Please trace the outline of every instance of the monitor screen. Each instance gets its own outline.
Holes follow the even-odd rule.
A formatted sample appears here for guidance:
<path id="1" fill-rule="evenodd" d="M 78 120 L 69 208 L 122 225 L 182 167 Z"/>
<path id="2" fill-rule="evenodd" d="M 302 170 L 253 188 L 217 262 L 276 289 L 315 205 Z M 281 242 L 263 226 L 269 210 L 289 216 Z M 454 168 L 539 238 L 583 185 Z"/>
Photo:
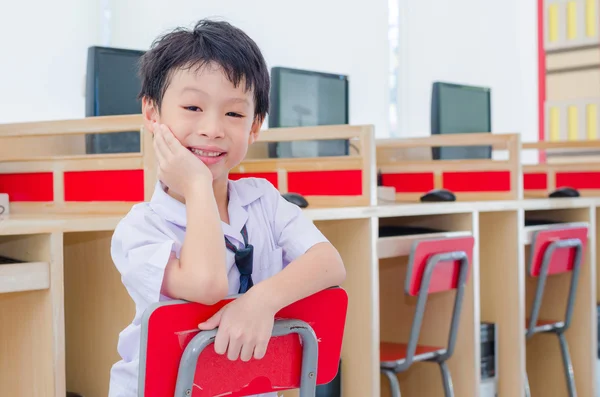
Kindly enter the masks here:
<path id="1" fill-rule="evenodd" d="M 144 51 L 142 51 L 93 46 L 88 49 L 86 92 L 86 117 L 131 114 L 141 114 L 141 102 L 137 99 L 141 86 L 137 71 L 137 64 Z M 104 153 L 135 152 L 140 151 L 139 132 L 133 131 L 114 134 L 95 134 L 86 136 L 87 153 Z"/>
<path id="2" fill-rule="evenodd" d="M 437 82 L 433 84 L 431 116 L 431 134 L 438 134 L 476 133 L 491 132 L 491 89 L 484 87 L 478 87 L 455 84 Z M 491 159 L 491 146 L 466 146 L 464 147 L 449 147 L 433 148 L 433 158 L 446 160 L 453 159 Z"/>
<path id="3" fill-rule="evenodd" d="M 348 77 L 344 75 L 323 73 L 312 71 L 277 67 L 271 69 L 271 107 L 269 117 L 269 128 L 348 124 L 349 120 L 348 109 Z M 271 144 L 269 149 L 271 157 L 301 157 L 336 156 L 348 154 L 348 140 L 329 140 L 312 142 L 300 141 Z"/>

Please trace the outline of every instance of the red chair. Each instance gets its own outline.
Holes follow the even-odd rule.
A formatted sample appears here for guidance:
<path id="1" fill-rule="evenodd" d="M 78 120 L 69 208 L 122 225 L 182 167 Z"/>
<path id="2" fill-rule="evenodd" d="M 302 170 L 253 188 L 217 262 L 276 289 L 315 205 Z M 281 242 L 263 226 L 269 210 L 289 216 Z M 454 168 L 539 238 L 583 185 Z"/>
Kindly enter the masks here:
<path id="1" fill-rule="evenodd" d="M 588 229 L 587 224 L 559 226 L 535 232 L 532 237 L 528 270 L 530 276 L 538 279 L 530 317 L 527 321 L 526 340 L 531 338 L 537 333 L 553 333 L 558 336 L 567 383 L 568 395 L 572 397 L 576 396 L 576 390 L 573 369 L 566 339 L 564 335 L 571 323 L 579 275 L 584 249 L 587 241 Z M 564 320 L 558 321 L 539 320 L 539 314 L 543 297 L 546 277 L 567 272 L 572 272 L 569 292 L 567 298 L 567 305 Z M 531 396 L 528 381 L 526 381 L 526 396 Z"/>
<path id="2" fill-rule="evenodd" d="M 415 362 L 434 362 L 438 364 L 441 371 L 445 396 L 449 397 L 454 395 L 451 377 L 446 362 L 452 355 L 455 345 L 463 298 L 472 259 L 474 240 L 472 236 L 421 240 L 413 244 L 409 258 L 405 286 L 405 293 L 411 296 L 418 296 L 408 344 L 381 342 L 380 349 L 381 371 L 389 380 L 393 397 L 400 397 L 400 388 L 396 374 L 407 370 Z M 450 327 L 447 348 L 418 345 L 418 341 L 428 295 L 456 289 L 456 294 Z"/>
<path id="3" fill-rule="evenodd" d="M 143 317 L 140 358 L 138 395 L 146 397 L 196 397 L 226 395 L 231 396 L 245 396 L 299 388 L 301 397 L 315 396 L 316 385 L 328 383 L 337 375 L 348 302 L 347 294 L 343 289 L 336 287 L 318 292 L 283 309 L 276 315 L 273 336 L 264 359 L 258 360 L 253 359 L 248 362 L 228 360 L 226 356 L 217 355 L 213 348 L 207 348 L 215 340 L 216 330 L 199 331 L 196 325 L 209 318 L 226 304 L 240 295 L 233 296 L 213 306 L 209 306 L 182 301 L 170 301 L 158 303 L 148 309 Z"/>

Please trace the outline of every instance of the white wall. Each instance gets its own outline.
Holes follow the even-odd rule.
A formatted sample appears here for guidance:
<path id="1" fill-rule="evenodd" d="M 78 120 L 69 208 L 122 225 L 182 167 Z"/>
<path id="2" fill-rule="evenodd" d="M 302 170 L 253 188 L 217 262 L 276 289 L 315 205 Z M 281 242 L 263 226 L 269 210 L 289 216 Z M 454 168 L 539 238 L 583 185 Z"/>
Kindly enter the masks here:
<path id="1" fill-rule="evenodd" d="M 377 136 L 388 136 L 388 93 L 387 0 L 307 0 L 300 2 L 292 2 L 277 0 L 227 0 L 176 0 L 169 2 L 158 0 L 112 0 L 111 46 L 146 50 L 157 35 L 180 25 L 189 26 L 199 19 L 206 17 L 218 17 L 226 20 L 245 30 L 259 45 L 269 66 L 283 66 L 346 74 L 350 80 L 350 123 L 355 124 L 375 124 Z"/>
<path id="2" fill-rule="evenodd" d="M 146 49 L 157 35 L 179 25 L 190 25 L 201 17 L 221 17 L 241 27 L 258 42 L 270 66 L 286 66 L 349 74 L 351 124 L 375 124 L 377 136 L 388 137 L 388 0 L 307 0 L 299 4 L 276 0 L 204 0 L 175 0 L 170 3 L 158 0 L 34 0 L 33 4 L 13 1 L 0 12 L 0 47 L 3 53 L 0 71 L 0 123 L 7 122 L 84 117 L 84 100 L 83 91 L 87 47 L 93 45 Z M 402 26 L 401 61 L 403 68 L 400 81 L 403 95 L 399 136 L 420 136 L 429 134 L 430 84 L 437 79 L 493 87 L 493 128 L 495 132 L 521 132 L 525 141 L 537 139 L 536 3 L 532 1 L 510 0 L 501 1 L 459 0 L 451 2 L 435 0 L 399 0 L 406 24 Z M 101 23 L 104 9 L 111 10 L 109 23 Z"/>
<path id="3" fill-rule="evenodd" d="M 18 1 L 2 2 L 0 14 L 0 48 L 2 52 L 0 59 L 0 123 L 71 118 L 81 118 L 85 116 L 84 80 L 88 46 L 97 44 L 99 37 L 98 30 L 99 2 L 90 0 L 60 0 L 39 1 Z"/>
<path id="4" fill-rule="evenodd" d="M 403 69 L 399 83 L 403 94 L 400 98 L 404 100 L 400 109 L 400 127 L 395 136 L 424 136 L 430 133 L 430 114 L 431 86 L 434 81 L 444 81 L 492 87 L 492 116 L 493 132 L 505 133 L 520 132 L 524 141 L 538 140 L 537 97 L 537 49 L 536 2 L 519 0 L 490 1 L 470 0 L 441 1 L 437 0 L 399 0 L 405 23 L 400 29 L 401 39 L 401 65 Z"/>

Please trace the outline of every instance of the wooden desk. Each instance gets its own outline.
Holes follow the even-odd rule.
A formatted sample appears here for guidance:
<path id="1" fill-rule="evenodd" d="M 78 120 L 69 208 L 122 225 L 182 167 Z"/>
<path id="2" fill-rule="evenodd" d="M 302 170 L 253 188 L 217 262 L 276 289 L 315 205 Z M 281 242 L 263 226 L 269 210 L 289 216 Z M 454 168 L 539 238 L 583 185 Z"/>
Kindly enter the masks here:
<path id="1" fill-rule="evenodd" d="M 522 198 L 521 165 L 519 156 L 520 144 L 520 134 L 466 133 L 464 134 L 436 135 L 427 137 L 404 139 L 376 139 L 376 165 L 383 186 L 393 187 L 396 192 L 395 197 L 397 202 L 419 202 L 419 197 L 431 189 L 448 189 L 456 195 L 458 201 L 517 200 Z M 489 146 L 492 153 L 490 159 L 440 160 L 432 160 L 432 150 L 437 147 Z"/>
<path id="2" fill-rule="evenodd" d="M 477 396 L 480 377 L 479 325 L 482 320 L 498 324 L 498 372 L 499 392 L 503 395 L 520 395 L 526 365 L 550 365 L 556 383 L 551 395 L 560 396 L 562 378 L 554 350 L 548 360 L 536 346 L 525 343 L 524 330 L 527 298 L 525 268 L 525 215 L 538 215 L 568 221 L 587 221 L 590 225 L 590 242 L 596 242 L 596 212 L 600 199 L 581 198 L 573 199 L 537 200 L 440 204 L 416 204 L 304 210 L 340 251 L 348 271 L 344 287 L 349 291 L 350 303 L 342 357 L 344 396 L 387 395 L 386 382 L 380 385 L 379 364 L 379 341 L 402 337 L 410 324 L 404 321 L 411 304 L 397 293 L 405 255 L 378 260 L 378 224 L 407 224 L 443 228 L 453 233 L 468 232 L 476 236 L 476 252 L 465 300 L 456 351 L 449 363 L 457 395 Z M 0 383 L 8 395 L 63 395 L 66 389 L 92 396 L 106 395 L 110 368 L 118 359 L 116 348 L 118 334 L 132 319 L 134 307 L 110 258 L 110 237 L 121 215 L 34 215 L 18 214 L 0 219 L 0 254 L 34 262 L 29 269 L 13 270 L 10 285 L 5 280 L 0 286 L 0 334 L 5 341 L 0 352 Z M 580 395 L 593 395 L 596 342 L 596 266 L 596 244 L 589 244 L 587 262 L 582 270 L 573 328 L 568 336 Z M 438 371 L 422 363 L 399 377 L 405 395 L 442 395 Z M 445 334 L 443 317 L 450 309 L 451 298 L 434 301 L 424 323 L 424 340 L 436 341 Z M 26 291 L 9 292 L 17 285 Z M 535 370 L 531 384 L 535 391 Z"/>
<path id="3" fill-rule="evenodd" d="M 65 390 L 72 390 L 87 396 L 106 396 L 108 391 L 109 369 L 119 358 L 116 351 L 118 334 L 133 319 L 134 307 L 110 258 L 110 242 L 113 231 L 122 215 L 31 215 L 19 214 L 0 218 L 0 255 L 14 257 L 32 263 L 11 265 L 0 270 L 0 336 L 5 342 L 0 349 L 0 380 L 3 395 L 65 396 Z M 344 286 L 352 303 L 349 308 L 343 351 L 345 389 L 354 396 L 377 395 L 379 386 L 377 327 L 372 326 L 377 318 L 377 268 L 372 266 L 376 242 L 371 237 L 376 222 L 362 207 L 351 209 L 306 210 L 308 215 L 340 251 L 349 272 Z"/>
<path id="4" fill-rule="evenodd" d="M 378 225 L 416 225 L 443 229 L 447 235 L 472 234 L 476 241 L 470 278 L 467 286 L 455 354 L 449 363 L 457 396 L 474 397 L 479 395 L 480 371 L 480 322 L 494 322 L 497 327 L 498 393 L 503 396 L 523 395 L 525 369 L 531 370 L 532 389 L 556 397 L 565 395 L 555 349 L 542 344 L 525 343 L 525 321 L 528 293 L 525 269 L 528 230 L 524 224 L 525 217 L 542 216 L 567 222 L 582 221 L 590 224 L 590 242 L 581 276 L 572 329 L 568 333 L 579 395 L 595 396 L 597 268 L 599 198 L 522 200 L 521 166 L 514 155 L 519 136 L 486 136 L 478 143 L 507 147 L 511 158 L 492 167 L 495 172 L 508 167 L 503 177 L 511 180 L 502 196 L 492 193 L 475 197 L 466 191 L 453 203 L 415 203 L 415 193 L 399 197 L 414 203 L 376 205 L 374 177 L 372 130 L 364 126 L 342 131 L 338 126 L 319 131 L 332 138 L 358 138 L 358 152 L 342 162 L 329 158 L 321 165 L 305 161 L 280 162 L 253 158 L 235 172 L 246 174 L 274 170 L 281 191 L 289 191 L 289 170 L 342 170 L 359 166 L 356 192 L 336 192 L 333 199 L 324 191 L 306 195 L 313 204 L 305 213 L 339 250 L 347 268 L 345 287 L 350 299 L 342 356 L 343 397 L 387 396 L 387 381 L 382 388 L 379 370 L 379 341 L 402 341 L 410 325 L 409 314 L 415 304 L 398 293 L 406 261 L 405 247 L 420 236 L 379 239 Z M 151 154 L 73 156 L 73 152 L 56 154 L 54 149 L 77 146 L 76 134 L 130 130 L 140 123 L 138 115 L 105 119 L 0 126 L 0 138 L 14 146 L 41 140 L 56 144 L 44 160 L 23 159 L 19 152 L 7 151 L 12 157 L 0 160 L 0 174 L 19 172 L 51 174 L 52 198 L 46 201 L 16 203 L 14 215 L 0 217 L 0 255 L 12 256 L 28 263 L 0 267 L 0 382 L 2 395 L 64 396 L 67 389 L 89 396 L 107 396 L 110 367 L 119 359 L 116 351 L 118 334 L 133 319 L 133 305 L 110 258 L 111 233 L 128 208 L 141 197 L 148 199 L 155 182 Z M 127 170 L 132 166 L 140 183 L 135 200 L 80 201 L 69 197 L 70 182 L 64 172 L 102 172 L 106 170 Z M 404 396 L 443 396 L 438 368 L 419 363 L 399 377 Z M 424 319 L 422 342 L 436 344 L 442 341 L 451 305 L 450 296 L 433 298 Z M 457 138 L 445 137 L 441 140 L 418 141 L 428 147 L 467 143 Z M 544 390 L 537 369 L 547 367 L 552 380 L 552 388 Z M 297 139 L 277 131 L 263 139 Z M 483 164 L 476 161 L 453 170 L 464 171 Z M 440 177 L 433 175 L 434 187 L 440 187 Z M 421 173 L 426 164 L 412 166 Z M 56 134 L 66 140 L 57 146 Z M 400 142 L 403 147 L 415 143 Z M 383 151 L 388 143 L 380 142 Z"/>
<path id="5" fill-rule="evenodd" d="M 514 396 L 523 395 L 525 370 L 529 373 L 533 393 L 540 392 L 548 396 L 564 396 L 566 392 L 559 353 L 555 340 L 537 341 L 538 345 L 525 342 L 525 318 L 527 314 L 530 290 L 526 287 L 528 281 L 525 271 L 528 228 L 523 220 L 538 217 L 565 222 L 584 221 L 590 225 L 589 244 L 581 274 L 572 328 L 567 334 L 572 357 L 578 391 L 580 395 L 595 395 L 595 375 L 597 343 L 596 326 L 596 290 L 597 270 L 596 251 L 598 246 L 597 211 L 600 199 L 579 198 L 575 199 L 537 199 L 513 201 L 494 201 L 393 205 L 381 205 L 367 210 L 379 218 L 379 224 L 423 226 L 447 230 L 450 234 L 471 233 L 477 238 L 472 271 L 465 297 L 465 302 L 455 354 L 449 363 L 457 396 L 478 396 L 480 379 L 480 322 L 496 323 L 496 361 L 498 395 Z M 380 339 L 391 341 L 404 338 L 410 324 L 410 302 L 401 296 L 398 286 L 401 282 L 402 267 L 406 260 L 404 255 L 392 258 L 382 258 L 379 263 L 380 294 L 378 303 L 380 310 Z M 398 377 L 404 396 L 443 396 L 441 381 L 436 366 L 429 364 L 419 364 Z M 444 297 L 435 302 L 423 335 L 422 343 L 438 343 L 448 333 L 444 319 L 450 314 L 452 297 Z M 552 387 L 542 388 L 539 376 L 542 371 L 552 378 Z M 381 395 L 388 396 L 387 380 L 382 378 Z M 388 250 L 379 238 L 379 254 L 385 257 Z M 557 298 L 562 291 L 554 288 Z M 395 249 L 403 245 L 396 241 Z"/>
<path id="6" fill-rule="evenodd" d="M 108 389 L 109 369 L 119 358 L 116 351 L 118 334 L 132 320 L 135 309 L 110 258 L 111 235 L 119 220 L 134 203 L 150 199 L 156 182 L 156 169 L 151 134 L 143 130 L 141 114 L 0 125 L 0 143 L 3 155 L 0 161 L 0 189 L 11 193 L 11 216 L 0 221 L 0 254 L 27 261 L 28 263 L 3 267 L 11 279 L 0 299 L 4 324 L 0 326 L 0 337 L 14 342 L 1 350 L 0 383 L 15 395 L 65 395 L 65 389 L 91 396 L 106 396 Z M 372 126 L 354 126 L 344 125 L 264 130 L 248 157 L 230 173 L 230 178 L 261 177 L 268 179 L 282 193 L 290 191 L 304 195 L 316 210 L 306 210 L 307 214 L 339 249 L 349 273 L 344 285 L 352 302 L 347 318 L 348 324 L 343 352 L 345 380 L 367 379 L 359 384 L 348 384 L 353 396 L 378 395 L 378 359 L 376 318 L 377 272 L 374 263 L 376 219 L 359 207 L 349 209 L 348 206 L 369 206 L 375 203 L 375 173 L 372 167 L 374 151 L 374 132 Z M 345 157 L 274 159 L 265 158 L 267 142 L 349 139 L 355 151 Z M 86 154 L 81 135 L 139 130 L 141 146 L 139 153 Z M 9 312 L 8 307 L 37 322 L 15 320 L 14 311 Z M 27 145 L 38 148 L 32 154 L 25 150 Z"/>

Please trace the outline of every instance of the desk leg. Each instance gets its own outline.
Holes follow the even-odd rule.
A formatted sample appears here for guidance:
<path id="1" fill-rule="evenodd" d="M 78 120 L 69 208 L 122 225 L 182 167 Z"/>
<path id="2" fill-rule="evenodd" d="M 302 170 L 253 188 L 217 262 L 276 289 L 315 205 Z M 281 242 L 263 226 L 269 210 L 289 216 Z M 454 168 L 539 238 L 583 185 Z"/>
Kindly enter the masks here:
<path id="1" fill-rule="evenodd" d="M 342 287 L 346 289 L 349 297 L 349 303 L 342 352 L 342 396 L 349 397 L 380 396 L 379 351 L 379 309 L 378 305 L 379 291 L 378 263 L 376 249 L 376 243 L 378 222 L 377 218 L 362 219 L 315 222 L 318 227 L 338 250 L 343 258 L 347 273 L 346 280 Z"/>
<path id="2" fill-rule="evenodd" d="M 480 304 L 481 321 L 496 324 L 496 349 L 495 353 L 499 396 L 523 396 L 525 384 L 525 345 L 524 262 L 523 247 L 521 241 L 523 218 L 523 211 L 501 211 L 503 212 L 479 213 L 479 220 Z"/>
<path id="3" fill-rule="evenodd" d="M 53 332 L 55 396 L 66 396 L 66 377 L 65 373 L 66 369 L 65 358 L 65 328 L 64 305 L 64 284 L 63 237 L 63 233 L 52 233 L 50 237 L 50 296 L 52 311 L 52 328 Z"/>

